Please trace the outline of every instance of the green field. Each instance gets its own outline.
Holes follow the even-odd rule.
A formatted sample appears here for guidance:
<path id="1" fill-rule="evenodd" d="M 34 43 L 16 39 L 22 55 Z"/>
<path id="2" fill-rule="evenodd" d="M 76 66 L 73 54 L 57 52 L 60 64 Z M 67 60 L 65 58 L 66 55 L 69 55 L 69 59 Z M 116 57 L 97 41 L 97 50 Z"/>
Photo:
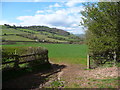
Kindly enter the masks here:
<path id="1" fill-rule="evenodd" d="M 7 35 L 12 34 L 29 34 L 29 33 L 18 30 L 14 29 L 2 29 L 2 35 L 7 34 Z"/>
<path id="2" fill-rule="evenodd" d="M 25 38 L 21 41 L 31 41 L 27 39 L 42 41 L 43 40 L 45 40 L 47 42 L 69 42 L 67 43 L 73 42 L 73 41 L 78 43 L 83 41 L 78 37 L 65 31 L 58 29 L 51 28 L 47 27 L 39 26 L 34 26 L 34 29 L 31 25 L 31 27 L 19 27 L 15 26 L 17 27 L 10 26 L 0 25 L 2 28 L 2 32 L 1 34 L 3 39 L 8 41 L 10 40 L 11 41 L 20 41 L 20 37 L 16 38 L 18 37 L 15 38 L 14 36 L 16 35 L 17 37 L 18 35 L 22 37 L 23 37 Z"/>
<path id="3" fill-rule="evenodd" d="M 35 41 L 24 37 L 14 35 L 10 35 L 8 36 L 2 36 L 2 39 L 13 41 Z"/>
<path id="4" fill-rule="evenodd" d="M 60 62 L 64 63 L 77 64 L 82 64 L 86 65 L 86 60 L 87 52 L 88 48 L 87 45 L 83 45 L 71 44 L 48 44 L 34 43 L 28 43 L 26 44 L 18 43 L 14 45 L 3 45 L 3 47 L 10 47 L 8 46 L 12 47 L 16 46 L 20 46 L 27 47 L 25 46 L 30 47 L 30 46 L 33 47 L 37 47 L 39 46 L 47 48 L 49 52 L 49 57 L 50 61 L 57 63 L 62 63 Z"/>

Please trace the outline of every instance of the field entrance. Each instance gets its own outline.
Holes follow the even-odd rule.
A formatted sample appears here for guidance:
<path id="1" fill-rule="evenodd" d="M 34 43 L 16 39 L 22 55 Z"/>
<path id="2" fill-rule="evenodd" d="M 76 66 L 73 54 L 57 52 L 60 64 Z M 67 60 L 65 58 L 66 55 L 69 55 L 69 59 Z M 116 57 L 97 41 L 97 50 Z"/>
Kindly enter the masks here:
<path id="1" fill-rule="evenodd" d="M 49 59 L 50 63 L 54 64 L 53 65 L 53 68 L 56 70 L 60 70 L 59 73 L 55 73 L 54 75 L 51 76 L 58 75 L 60 73 L 62 73 L 60 72 L 65 69 L 69 70 L 64 72 L 64 73 L 69 72 L 70 75 L 73 75 L 74 73 L 73 71 L 77 71 L 78 70 L 82 67 L 85 67 L 86 69 L 86 63 L 87 49 L 87 45 L 70 44 L 56 44 L 40 43 L 26 43 L 18 42 L 18 43 L 11 45 L 3 45 L 3 47 L 12 47 L 21 46 L 25 47 L 23 46 L 28 47 L 38 47 L 38 46 L 47 48 L 49 52 L 48 55 L 49 53 Z M 65 66 L 63 69 L 60 69 L 59 66 Z M 31 78 L 35 76 L 31 75 L 26 77 L 29 78 L 29 77 Z M 54 66 L 55 64 L 58 65 L 58 67 Z M 72 73 L 70 74 L 70 70 L 72 70 Z M 59 75 L 60 77 L 61 79 L 61 75 Z M 17 85 L 18 87 L 20 86 L 18 85 Z M 55 76 L 54 78 L 56 78 Z M 7 86 L 9 86 L 8 84 Z M 18 80 L 19 82 L 19 79 Z M 13 82 L 14 84 L 14 81 Z"/>

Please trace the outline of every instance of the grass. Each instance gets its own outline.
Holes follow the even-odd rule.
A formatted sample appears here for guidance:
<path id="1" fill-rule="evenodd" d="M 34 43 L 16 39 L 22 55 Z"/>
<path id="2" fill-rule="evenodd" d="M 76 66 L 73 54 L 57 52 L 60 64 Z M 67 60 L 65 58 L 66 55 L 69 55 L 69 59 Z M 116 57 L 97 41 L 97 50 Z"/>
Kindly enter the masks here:
<path id="1" fill-rule="evenodd" d="M 79 77 L 75 79 L 80 80 L 80 83 L 76 83 L 78 82 L 71 84 L 71 86 L 67 86 L 67 88 L 111 88 L 109 89 L 111 90 L 111 89 L 115 90 L 117 90 L 113 88 L 116 88 L 120 85 L 118 80 L 120 80 L 120 77 L 116 77 L 107 79 L 101 79 L 89 78 L 86 82 L 82 80 L 85 80 L 81 77 Z M 84 86 L 80 84 L 82 84 L 85 83 L 87 84 Z"/>
<path id="2" fill-rule="evenodd" d="M 66 42 L 72 40 L 74 41 L 75 40 L 71 38 L 76 36 L 71 35 L 69 36 L 65 36 L 54 34 L 53 34 L 49 32 L 41 31 L 43 32 L 39 31 L 26 29 L 22 29 L 18 28 L 16 29 L 12 28 L 8 28 L 4 26 L 2 28 L 2 35 L 6 35 L 5 34 L 7 35 L 12 34 L 16 35 L 14 34 L 27 34 L 25 35 L 31 34 L 38 37 L 38 39 L 42 39 L 51 41 L 52 42 Z M 11 37 L 10 40 L 12 37 L 13 42 L 14 40 L 14 36 L 9 36 Z M 5 36 L 6 39 L 9 40 L 9 37 Z M 60 39 L 61 37 L 61 41 Z M 50 37 L 52 38 L 49 38 Z"/>
<path id="3" fill-rule="evenodd" d="M 8 36 L 3 36 L 2 38 L 6 40 L 17 41 L 35 41 L 24 37 L 14 35 L 10 35 Z"/>
<path id="4" fill-rule="evenodd" d="M 57 63 L 63 63 L 78 64 L 82 64 L 86 65 L 86 61 L 87 49 L 88 51 L 87 45 L 82 45 L 68 44 L 48 44 L 36 43 L 32 44 L 34 43 L 30 43 L 23 45 L 25 44 L 16 43 L 18 44 L 12 45 L 3 45 L 3 47 L 6 47 L 11 46 L 9 47 L 19 46 L 26 47 L 24 46 L 29 47 L 37 47 L 39 46 L 47 48 L 49 52 L 49 55 L 50 61 Z"/>
<path id="5" fill-rule="evenodd" d="M 15 48 L 17 49 L 15 50 L 20 52 L 16 54 L 22 53 L 23 54 L 24 54 L 26 49 L 26 48 L 31 47 L 37 47 L 39 46 L 47 48 L 49 52 L 49 55 L 50 61 L 57 63 L 59 62 L 62 63 L 79 64 L 83 64 L 86 65 L 86 61 L 87 47 L 86 45 L 82 45 L 68 44 L 51 44 L 35 43 L 28 43 L 24 44 L 20 42 L 20 43 L 18 42 L 17 44 L 9 45 L 2 45 L 3 48 L 12 48 L 7 51 L 8 52 L 14 53 L 16 51 L 12 49 Z M 4 72 L 3 74 L 4 78 L 3 76 L 3 81 L 9 80 L 10 79 L 15 78 L 19 76 L 23 75 L 27 73 L 29 73 L 35 70 L 36 68 L 35 69 L 33 68 L 26 68 L 28 69 L 17 71 L 13 71 L 15 70 L 8 72 Z M 53 82 L 52 85 L 53 87 L 62 86 L 62 84 L 61 83 L 56 81 L 57 82 Z M 24 65 L 19 66 L 22 67 L 26 67 L 26 65 L 22 64 Z M 42 67 L 38 68 L 36 69 L 39 69 Z M 22 49 L 22 50 L 19 49 L 23 48 Z M 42 68 L 43 69 L 43 66 Z"/>
<path id="6" fill-rule="evenodd" d="M 66 42 L 68 41 L 62 40 L 61 40 L 50 38 L 46 38 L 46 40 L 48 40 L 52 42 Z"/>
<path id="7" fill-rule="evenodd" d="M 21 31 L 31 33 L 40 33 L 38 32 L 33 30 L 25 29 L 18 29 Z"/>
<path id="8" fill-rule="evenodd" d="M 119 86 L 118 80 L 120 80 L 120 77 L 117 77 L 117 78 L 103 79 L 90 79 L 91 84 L 92 82 L 96 82 L 93 84 L 99 88 L 114 88 L 118 86 Z"/>
<path id="9" fill-rule="evenodd" d="M 53 81 L 52 83 L 51 81 L 51 86 L 52 88 L 56 88 L 64 86 L 63 83 L 62 83 L 59 81 Z"/>
<path id="10" fill-rule="evenodd" d="M 6 33 L 7 34 L 29 34 L 29 33 L 18 30 L 14 29 L 4 29 L 3 27 L 2 31 L 2 35 Z"/>
<path id="11" fill-rule="evenodd" d="M 74 78 L 81 81 L 79 82 L 75 82 L 77 83 L 73 82 L 72 84 L 68 86 L 69 85 L 65 85 L 65 88 L 109 88 L 110 90 L 114 89 L 112 90 L 117 90 L 113 88 L 116 88 L 120 85 L 118 80 L 120 80 L 120 77 L 105 79 L 100 79 L 90 78 L 86 81 L 83 81 L 85 80 L 81 77 L 77 77 L 79 78 Z M 84 83 L 85 83 L 86 83 L 85 87 L 84 85 L 80 85 Z"/>

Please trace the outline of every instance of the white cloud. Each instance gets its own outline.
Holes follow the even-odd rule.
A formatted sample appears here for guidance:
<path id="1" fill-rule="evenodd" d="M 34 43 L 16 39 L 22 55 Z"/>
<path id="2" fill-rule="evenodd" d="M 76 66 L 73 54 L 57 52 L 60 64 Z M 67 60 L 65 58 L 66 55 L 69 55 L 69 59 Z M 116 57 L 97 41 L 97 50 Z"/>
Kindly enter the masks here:
<path id="1" fill-rule="evenodd" d="M 53 5 L 48 6 L 51 8 L 54 7 L 61 7 L 61 5 L 57 3 L 56 3 Z"/>
<path id="2" fill-rule="evenodd" d="M 68 0 L 68 3 L 67 1 L 66 6 L 71 7 L 73 7 L 77 4 L 84 2 L 88 2 L 88 0 Z"/>
<path id="3" fill-rule="evenodd" d="M 6 20 L 0 20 L 0 25 L 8 24 L 11 25 L 19 25 L 17 23 L 13 23 Z"/>
<path id="4" fill-rule="evenodd" d="M 65 9 L 59 10 L 58 10 L 53 13 L 42 15 L 44 14 L 40 14 L 32 16 L 21 16 L 16 19 L 23 21 L 22 22 L 21 24 L 25 25 L 34 24 L 40 24 L 38 25 L 45 24 L 55 26 L 60 26 L 69 27 L 73 25 L 71 24 L 78 23 L 79 23 L 80 17 L 79 16 L 71 15 L 70 16 L 70 11 L 67 11 Z"/>
<path id="5" fill-rule="evenodd" d="M 36 13 L 43 13 L 45 12 L 41 10 L 37 10 L 39 11 L 36 11 Z"/>
<path id="6" fill-rule="evenodd" d="M 69 32 L 75 34 L 84 34 L 85 33 L 83 29 L 81 28 L 83 27 L 80 27 L 76 28 L 70 28 L 66 30 Z"/>
<path id="7" fill-rule="evenodd" d="M 75 6 L 78 2 L 77 2 L 74 0 L 69 0 L 66 4 L 66 6 L 71 7 Z"/>
<path id="8" fill-rule="evenodd" d="M 66 2 L 66 6 L 71 7 L 73 7 L 80 3 L 87 2 L 98 2 L 100 0 L 69 0 Z"/>
<path id="9" fill-rule="evenodd" d="M 79 25 L 81 20 L 81 16 L 79 12 L 85 9 L 81 6 L 77 6 L 79 7 L 71 7 L 67 8 L 55 9 L 51 8 L 43 10 L 44 11 L 40 10 L 36 11 L 36 14 L 32 16 L 20 16 L 16 18 L 21 21 L 20 25 L 26 26 L 31 25 L 42 25 L 61 29 L 68 31 L 72 33 L 78 33 L 76 32 L 81 33 L 79 32 L 83 33 L 81 26 L 80 28 Z"/>

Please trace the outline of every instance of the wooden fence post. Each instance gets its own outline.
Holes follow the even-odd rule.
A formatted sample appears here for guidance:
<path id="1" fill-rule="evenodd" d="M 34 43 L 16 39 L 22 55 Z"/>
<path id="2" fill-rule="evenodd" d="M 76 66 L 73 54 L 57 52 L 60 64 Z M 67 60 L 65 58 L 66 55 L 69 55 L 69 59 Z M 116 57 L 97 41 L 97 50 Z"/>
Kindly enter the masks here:
<path id="1" fill-rule="evenodd" d="M 117 55 L 116 57 L 116 52 L 114 50 L 114 57 L 113 55 L 114 59 L 114 67 L 116 64 L 117 59 L 116 61 L 116 59 Z"/>
<path id="2" fill-rule="evenodd" d="M 87 69 L 90 69 L 90 57 L 88 53 L 87 56 Z"/>
<path id="3" fill-rule="evenodd" d="M 45 58 L 47 63 L 49 63 L 48 58 L 48 50 L 46 50 L 46 53 Z"/>

